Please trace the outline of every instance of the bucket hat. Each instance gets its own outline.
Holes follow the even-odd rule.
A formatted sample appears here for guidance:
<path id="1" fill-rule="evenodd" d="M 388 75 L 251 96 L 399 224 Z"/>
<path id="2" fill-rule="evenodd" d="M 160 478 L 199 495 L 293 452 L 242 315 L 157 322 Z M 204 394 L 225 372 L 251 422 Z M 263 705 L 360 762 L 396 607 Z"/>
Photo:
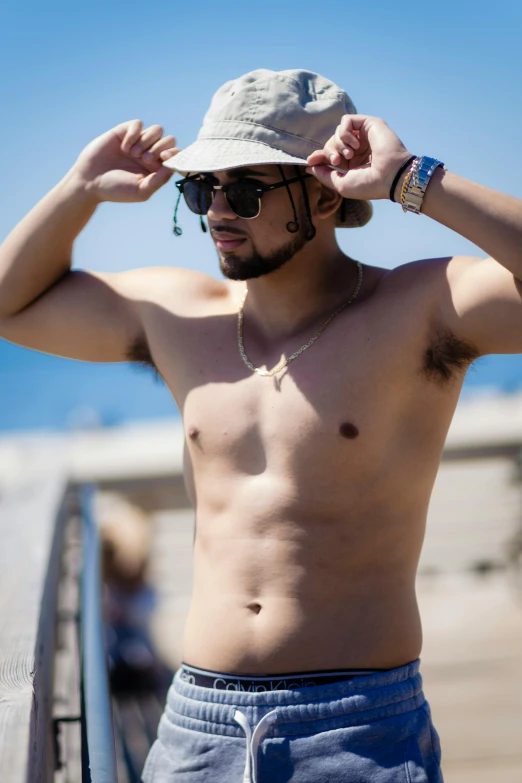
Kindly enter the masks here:
<path id="1" fill-rule="evenodd" d="M 278 71 L 259 68 L 225 84 L 215 93 L 195 142 L 164 163 L 167 167 L 184 175 L 202 171 L 211 172 L 248 165 L 287 164 L 307 166 L 307 157 L 314 151 L 322 148 L 335 131 L 343 115 L 356 113 L 355 106 L 345 91 L 321 75 L 302 69 Z M 373 212 L 370 202 L 344 198 L 335 218 L 337 227 L 361 227 L 369 221 Z"/>

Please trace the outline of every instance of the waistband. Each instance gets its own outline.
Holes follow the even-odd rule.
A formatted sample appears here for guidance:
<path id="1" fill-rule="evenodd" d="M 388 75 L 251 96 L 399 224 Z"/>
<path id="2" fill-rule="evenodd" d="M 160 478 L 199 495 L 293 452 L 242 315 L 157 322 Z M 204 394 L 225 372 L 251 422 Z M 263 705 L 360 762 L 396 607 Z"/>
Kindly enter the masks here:
<path id="1" fill-rule="evenodd" d="M 294 690 L 304 688 L 336 683 L 386 670 L 375 669 L 320 670 L 309 672 L 289 672 L 278 674 L 263 675 L 245 674 L 239 675 L 202 669 L 183 662 L 180 667 L 180 678 L 185 682 L 206 688 L 221 689 L 232 691 L 263 692 L 277 690 Z"/>
<path id="2" fill-rule="evenodd" d="M 407 714 L 415 715 L 415 711 L 425 703 L 419 666 L 418 660 L 397 668 L 361 676 L 335 683 L 295 689 L 254 692 L 202 687 L 183 680 L 181 667 L 176 673 L 167 697 L 167 705 L 159 727 L 159 738 L 166 745 L 179 743 L 179 738 L 173 730 L 174 726 L 209 734 L 246 738 L 244 783 L 259 783 L 257 771 L 259 747 L 265 738 L 309 735 L 342 727 L 363 726 L 373 734 L 375 741 L 379 742 L 378 726 L 388 723 L 388 717 L 399 721 L 405 735 L 411 731 Z"/>
<path id="3" fill-rule="evenodd" d="M 336 723 L 355 726 L 414 710 L 425 702 L 419 668 L 420 664 L 418 660 L 394 669 L 356 677 L 342 682 L 290 690 L 273 690 L 262 692 L 236 691 L 203 687 L 184 681 L 178 668 L 168 693 L 164 721 L 180 727 L 212 734 L 244 736 L 233 716 L 238 708 L 242 711 L 251 725 L 255 725 L 271 711 L 271 735 L 278 736 L 307 733 L 307 725 L 312 733 L 317 730 L 317 722 L 324 722 L 334 728 Z"/>

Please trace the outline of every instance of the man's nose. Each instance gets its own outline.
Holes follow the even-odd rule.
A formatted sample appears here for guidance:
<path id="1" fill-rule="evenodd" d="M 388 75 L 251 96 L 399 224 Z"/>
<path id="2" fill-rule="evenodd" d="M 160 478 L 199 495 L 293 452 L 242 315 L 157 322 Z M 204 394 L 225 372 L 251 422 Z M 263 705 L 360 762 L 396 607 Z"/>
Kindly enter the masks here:
<path id="1" fill-rule="evenodd" d="M 238 217 L 229 205 L 222 190 L 216 190 L 214 193 L 214 197 L 207 214 L 211 220 L 218 221 L 221 219 L 235 219 Z"/>

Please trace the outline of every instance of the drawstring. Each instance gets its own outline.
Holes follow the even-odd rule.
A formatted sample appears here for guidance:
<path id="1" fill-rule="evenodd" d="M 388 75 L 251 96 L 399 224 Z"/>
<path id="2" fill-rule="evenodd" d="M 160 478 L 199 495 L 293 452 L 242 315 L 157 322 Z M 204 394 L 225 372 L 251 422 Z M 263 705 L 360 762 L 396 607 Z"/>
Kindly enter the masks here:
<path id="1" fill-rule="evenodd" d="M 246 717 L 243 713 L 236 709 L 234 715 L 234 719 L 241 727 L 245 733 L 247 742 L 247 749 L 245 769 L 242 783 L 259 783 L 257 775 L 257 752 L 260 744 L 266 735 L 270 722 L 269 718 L 276 713 L 276 710 L 272 710 L 261 719 L 253 731 L 250 726 Z"/>
<path id="2" fill-rule="evenodd" d="M 298 177 L 305 205 L 306 212 L 309 226 L 306 235 L 306 240 L 313 240 L 316 234 L 316 230 L 314 225 L 312 219 L 310 204 L 308 195 L 306 185 L 302 176 L 301 175 L 301 170 L 299 166 L 295 166 L 295 172 Z"/>
<path id="3" fill-rule="evenodd" d="M 299 224 L 295 204 L 291 190 L 281 165 L 277 165 L 282 179 L 285 184 L 285 187 L 290 200 L 294 216 L 294 220 L 287 223 L 286 228 L 291 233 L 296 233 L 299 229 Z"/>
<path id="4" fill-rule="evenodd" d="M 177 215 L 180 201 L 182 193 L 179 190 L 173 218 L 174 227 L 173 228 L 173 232 L 175 236 L 182 236 L 182 231 L 181 227 L 177 224 Z"/>

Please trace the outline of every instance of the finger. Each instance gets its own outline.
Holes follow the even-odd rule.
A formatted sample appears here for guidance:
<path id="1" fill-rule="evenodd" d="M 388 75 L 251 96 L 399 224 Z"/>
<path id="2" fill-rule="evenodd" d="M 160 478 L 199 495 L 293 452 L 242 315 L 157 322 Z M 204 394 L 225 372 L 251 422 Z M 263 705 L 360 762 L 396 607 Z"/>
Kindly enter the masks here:
<path id="1" fill-rule="evenodd" d="M 329 165 L 329 158 L 323 149 L 319 149 L 321 150 L 316 150 L 308 156 L 307 160 L 308 166 L 325 165 Z"/>
<path id="2" fill-rule="evenodd" d="M 335 137 L 334 147 L 336 152 L 346 160 L 350 160 L 355 155 L 354 140 L 358 141 L 350 134 L 343 134 L 338 127 Z"/>
<path id="3" fill-rule="evenodd" d="M 369 115 L 351 114 L 345 114 L 341 120 L 341 125 L 344 121 L 346 128 L 350 127 L 351 132 L 360 130 L 366 121 L 371 120 L 375 120 L 376 118 Z"/>
<path id="4" fill-rule="evenodd" d="M 324 152 L 329 166 L 340 167 L 345 169 L 347 165 L 347 159 L 351 158 L 354 153 L 352 149 L 345 146 L 343 142 L 339 142 L 334 136 L 325 147 Z"/>
<path id="5" fill-rule="evenodd" d="M 359 131 L 354 131 L 352 117 L 352 115 L 344 115 L 341 120 L 336 132 L 336 136 L 340 141 L 345 142 L 344 146 L 350 146 L 355 150 L 360 147 L 360 142 L 356 134 Z"/>
<path id="6" fill-rule="evenodd" d="M 147 150 L 144 152 L 143 157 L 146 161 L 147 160 L 159 159 L 160 153 L 176 147 L 176 142 L 175 138 L 171 135 L 162 138 L 154 144 Z"/>
<path id="7" fill-rule="evenodd" d="M 324 160 L 307 159 L 313 165 L 323 165 L 324 162 L 328 165 L 339 166 L 340 164 L 345 162 L 343 157 L 343 150 L 346 149 L 346 144 L 338 139 L 337 135 L 335 133 L 325 144 L 323 150 Z"/>
<path id="8" fill-rule="evenodd" d="M 311 166 L 324 165 L 329 166 L 340 167 L 344 172 L 346 169 L 346 158 L 353 158 L 353 150 L 349 151 L 345 157 L 342 152 L 346 148 L 344 144 L 336 142 L 334 135 L 326 142 L 325 147 L 321 150 L 316 150 L 308 156 L 307 163 Z"/>
<path id="9" fill-rule="evenodd" d="M 338 182 L 340 174 L 328 166 L 318 165 L 317 166 L 306 167 L 306 172 L 311 174 L 322 184 L 332 189 L 337 190 L 336 183 Z"/>
<path id="10" fill-rule="evenodd" d="M 372 172 L 371 166 L 367 165 L 352 171 L 343 171 L 322 166 L 311 167 L 307 167 L 306 171 L 314 176 L 321 184 L 334 190 L 345 198 L 362 199 L 371 199 L 375 197 L 372 193 L 372 189 L 375 193 L 375 178 Z"/>
<path id="11" fill-rule="evenodd" d="M 160 160 L 164 162 L 168 160 L 178 154 L 181 150 L 177 148 L 173 148 L 175 149 L 169 149 L 162 152 L 161 152 L 159 156 Z"/>
<path id="12" fill-rule="evenodd" d="M 340 166 L 343 160 L 341 151 L 336 151 L 331 154 L 330 154 L 329 158 L 331 165 L 336 166 Z"/>
<path id="13" fill-rule="evenodd" d="M 159 140 L 163 134 L 163 128 L 159 125 L 153 125 L 142 131 L 140 138 L 134 143 L 131 149 L 131 154 L 137 157 L 141 156 L 143 152 Z"/>
<path id="14" fill-rule="evenodd" d="M 125 128 L 124 136 L 121 145 L 121 150 L 126 153 L 130 152 L 132 146 L 139 138 L 142 132 L 143 124 L 141 120 L 134 120 L 116 127 L 116 131 L 120 128 Z"/>
<path id="15" fill-rule="evenodd" d="M 156 171 L 151 173 L 142 179 L 138 187 L 140 194 L 145 201 L 158 190 L 173 176 L 174 172 L 163 166 L 162 166 Z"/>

